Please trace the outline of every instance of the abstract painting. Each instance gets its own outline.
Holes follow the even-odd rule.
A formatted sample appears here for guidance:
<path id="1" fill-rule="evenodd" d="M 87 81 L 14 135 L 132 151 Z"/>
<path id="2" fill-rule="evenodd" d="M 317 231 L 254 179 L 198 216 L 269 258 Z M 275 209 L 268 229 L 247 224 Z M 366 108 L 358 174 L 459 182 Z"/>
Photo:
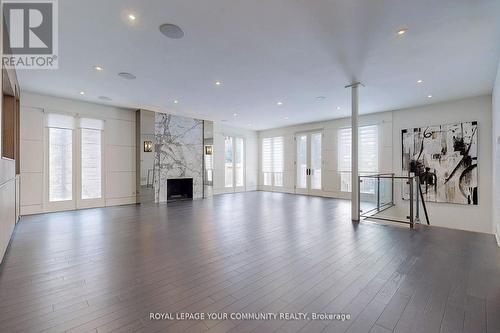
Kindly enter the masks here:
<path id="1" fill-rule="evenodd" d="M 420 176 L 420 184 L 425 201 L 432 202 L 472 205 L 478 205 L 478 129 L 477 122 L 465 122 L 455 124 L 432 126 L 402 130 L 402 166 L 404 174 L 413 173 Z"/>

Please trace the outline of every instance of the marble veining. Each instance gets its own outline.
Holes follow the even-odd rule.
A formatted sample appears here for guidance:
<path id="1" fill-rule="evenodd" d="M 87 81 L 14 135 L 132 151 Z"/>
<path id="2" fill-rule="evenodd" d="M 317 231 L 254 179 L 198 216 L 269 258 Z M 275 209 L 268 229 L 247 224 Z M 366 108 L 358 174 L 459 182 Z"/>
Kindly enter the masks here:
<path id="1" fill-rule="evenodd" d="M 201 120 L 161 113 L 155 113 L 155 159 L 154 163 L 155 175 L 154 187 L 155 193 L 155 202 L 166 202 L 167 198 L 167 180 L 178 178 L 193 178 L 193 199 L 203 198 L 203 121 Z"/>

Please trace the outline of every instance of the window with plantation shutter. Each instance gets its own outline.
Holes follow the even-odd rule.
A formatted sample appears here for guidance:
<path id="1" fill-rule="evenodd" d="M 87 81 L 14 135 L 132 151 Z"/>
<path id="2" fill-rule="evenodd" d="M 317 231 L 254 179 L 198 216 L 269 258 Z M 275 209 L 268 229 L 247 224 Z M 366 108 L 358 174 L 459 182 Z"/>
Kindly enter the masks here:
<path id="1" fill-rule="evenodd" d="M 378 172 L 379 145 L 378 140 L 379 134 L 377 125 L 371 125 L 369 126 L 363 126 L 358 128 L 359 148 L 358 154 L 359 172 L 361 174 L 373 174 Z M 338 168 L 340 173 L 341 187 L 341 191 L 347 192 L 351 192 L 351 135 L 352 133 L 351 128 L 340 129 L 338 136 Z M 372 194 L 375 190 L 373 185 L 369 180 L 361 184 L 360 189 L 361 193 L 367 193 Z"/>
<path id="2" fill-rule="evenodd" d="M 284 137 L 273 137 L 273 175 L 274 185 L 279 187 L 283 186 L 284 158 Z"/>
<path id="3" fill-rule="evenodd" d="M 264 138 L 262 141 L 262 162 L 263 184 L 265 186 L 283 186 L 284 157 L 284 137 L 275 137 L 273 138 Z"/>

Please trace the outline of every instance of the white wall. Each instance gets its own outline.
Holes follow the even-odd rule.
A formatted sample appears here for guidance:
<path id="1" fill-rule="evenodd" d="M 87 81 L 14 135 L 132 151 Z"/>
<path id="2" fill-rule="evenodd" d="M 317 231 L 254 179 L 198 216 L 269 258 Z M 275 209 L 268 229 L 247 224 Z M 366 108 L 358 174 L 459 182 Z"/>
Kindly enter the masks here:
<path id="1" fill-rule="evenodd" d="M 131 110 L 106 106 L 74 100 L 23 92 L 21 103 L 21 165 L 21 214 L 25 215 L 44 212 L 48 211 L 46 200 L 44 181 L 45 164 L 44 159 L 44 111 L 48 112 L 52 111 L 97 118 L 105 120 L 104 141 L 105 148 L 104 152 L 105 186 L 104 193 L 106 206 L 135 203 L 136 195 L 135 132 L 135 112 Z"/>
<path id="2" fill-rule="evenodd" d="M 478 121 L 478 167 L 479 189 L 478 195 L 479 205 L 475 206 L 428 202 L 427 205 L 432 225 L 488 233 L 492 233 L 491 213 L 492 201 L 491 195 L 492 187 L 491 179 L 492 175 L 491 139 L 492 135 L 491 126 L 491 96 L 483 96 L 455 101 L 435 104 L 427 106 L 395 111 L 393 113 L 393 170 L 397 173 L 401 172 L 402 159 L 401 152 L 401 130 L 407 128 L 472 121 Z"/>
<path id="3" fill-rule="evenodd" d="M 431 105 L 424 107 L 365 115 L 360 117 L 360 126 L 379 124 L 379 173 L 393 172 L 401 175 L 401 129 L 406 128 L 443 124 L 474 120 L 478 121 L 479 131 L 479 206 L 465 206 L 450 204 L 427 203 L 432 225 L 482 232 L 492 233 L 491 214 L 492 201 L 491 196 L 492 187 L 491 182 L 492 173 L 491 142 L 491 96 L 485 96 Z M 259 132 L 259 151 L 261 146 L 261 139 L 266 137 L 285 136 L 285 162 L 284 187 L 273 189 L 282 192 L 294 193 L 295 177 L 295 151 L 294 134 L 302 132 L 321 129 L 324 133 L 322 149 L 323 157 L 323 175 L 322 180 L 323 190 L 320 195 L 337 198 L 350 198 L 350 193 L 340 192 L 340 178 L 338 170 L 337 137 L 339 128 L 350 127 L 350 118 L 334 120 L 263 131 Z M 259 189 L 267 190 L 262 183 L 262 173 L 259 165 Z"/>
<path id="4" fill-rule="evenodd" d="M 322 184 L 323 190 L 317 192 L 323 196 L 338 198 L 350 198 L 350 193 L 340 192 L 340 177 L 338 169 L 338 132 L 340 129 L 350 127 L 350 118 L 344 118 L 327 121 L 305 124 L 290 127 L 268 130 L 259 132 L 259 152 L 260 152 L 262 139 L 267 137 L 284 136 L 285 141 L 284 148 L 285 152 L 284 161 L 284 186 L 281 188 L 275 188 L 272 190 L 282 192 L 291 193 L 295 193 L 295 144 L 294 137 L 296 133 L 321 130 L 323 134 L 322 147 Z M 360 117 L 360 126 L 371 125 L 379 125 L 379 155 L 385 158 L 380 158 L 379 167 L 379 172 L 383 173 L 392 171 L 392 112 L 385 112 L 383 113 L 373 114 Z M 259 172 L 259 190 L 269 190 L 269 188 L 264 187 L 262 181 L 261 172 Z"/>
<path id="5" fill-rule="evenodd" d="M 258 176 L 258 137 L 256 131 L 241 129 L 232 127 L 219 122 L 214 122 L 213 128 L 214 132 L 214 151 L 213 155 L 214 171 L 214 194 L 230 193 L 235 191 L 232 189 L 225 188 L 224 183 L 224 137 L 227 136 L 243 137 L 245 141 L 245 159 L 246 163 L 245 176 L 245 190 L 250 191 L 257 190 Z"/>
<path id="6" fill-rule="evenodd" d="M 500 62 L 499 64 L 493 92 L 493 129 L 493 135 L 491 155 L 494 156 L 493 161 L 493 182 L 494 186 L 493 191 L 493 209 L 492 209 L 494 229 L 496 233 L 499 246 L 500 246 Z"/>

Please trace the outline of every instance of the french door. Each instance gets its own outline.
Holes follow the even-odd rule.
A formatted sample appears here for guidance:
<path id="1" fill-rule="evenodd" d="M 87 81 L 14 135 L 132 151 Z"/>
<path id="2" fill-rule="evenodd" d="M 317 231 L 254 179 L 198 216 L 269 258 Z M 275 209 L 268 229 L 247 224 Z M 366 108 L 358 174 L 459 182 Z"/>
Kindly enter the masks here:
<path id="1" fill-rule="evenodd" d="M 46 211 L 54 211 L 69 210 L 105 206 L 104 200 L 103 135 L 104 123 L 101 119 L 77 118 L 69 115 L 49 113 L 46 118 L 46 168 L 46 188 L 45 203 Z"/>
<path id="2" fill-rule="evenodd" d="M 296 146 L 296 158 L 295 162 L 296 166 L 296 172 L 295 191 L 297 194 L 318 195 L 321 193 L 322 187 L 322 131 L 315 131 L 314 132 L 302 133 L 296 134 L 295 138 Z"/>
<path id="3" fill-rule="evenodd" d="M 245 150 L 244 139 L 240 137 L 226 136 L 225 139 L 225 166 L 224 170 L 225 174 L 225 187 L 227 192 L 237 192 L 245 190 Z"/>

